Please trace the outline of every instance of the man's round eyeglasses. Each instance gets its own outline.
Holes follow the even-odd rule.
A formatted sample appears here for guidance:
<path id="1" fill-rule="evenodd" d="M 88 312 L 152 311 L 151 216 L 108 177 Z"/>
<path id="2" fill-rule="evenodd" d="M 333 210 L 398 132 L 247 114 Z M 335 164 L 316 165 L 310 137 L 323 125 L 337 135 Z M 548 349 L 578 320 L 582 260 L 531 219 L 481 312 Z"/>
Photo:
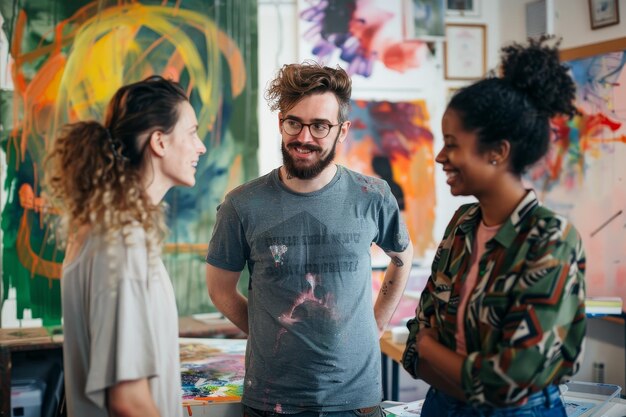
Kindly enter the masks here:
<path id="1" fill-rule="evenodd" d="M 333 124 L 321 122 L 316 122 L 307 124 L 288 118 L 280 119 L 280 120 L 283 131 L 288 135 L 293 136 L 299 135 L 304 127 L 308 127 L 311 136 L 317 139 L 322 139 L 328 136 L 332 128 L 336 126 L 340 126 L 344 123 Z"/>

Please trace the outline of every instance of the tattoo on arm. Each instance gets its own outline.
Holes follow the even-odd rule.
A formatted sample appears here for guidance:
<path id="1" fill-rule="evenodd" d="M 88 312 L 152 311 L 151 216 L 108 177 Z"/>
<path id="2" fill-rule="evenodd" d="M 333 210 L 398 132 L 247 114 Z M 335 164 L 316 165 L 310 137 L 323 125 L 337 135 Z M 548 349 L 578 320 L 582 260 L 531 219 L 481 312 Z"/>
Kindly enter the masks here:
<path id="1" fill-rule="evenodd" d="M 389 282 L 383 282 L 381 289 L 382 294 L 386 296 L 389 291 L 389 286 L 393 284 L 393 281 L 390 280 Z"/>
<path id="2" fill-rule="evenodd" d="M 391 262 L 398 267 L 402 267 L 404 264 L 400 258 L 396 256 L 394 256 L 391 258 Z"/>

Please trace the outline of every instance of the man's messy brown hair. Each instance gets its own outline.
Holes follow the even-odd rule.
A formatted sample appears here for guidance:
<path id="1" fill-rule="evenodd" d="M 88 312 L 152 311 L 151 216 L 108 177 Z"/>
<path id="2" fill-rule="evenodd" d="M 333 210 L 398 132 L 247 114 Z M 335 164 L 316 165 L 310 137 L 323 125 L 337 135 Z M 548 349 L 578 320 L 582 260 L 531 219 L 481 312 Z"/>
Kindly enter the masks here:
<path id="1" fill-rule="evenodd" d="M 339 106 L 338 123 L 346 122 L 350 110 L 351 80 L 348 74 L 341 68 L 331 68 L 312 61 L 306 61 L 301 64 L 292 64 L 284 65 L 279 71 L 276 78 L 270 82 L 265 95 L 272 111 L 278 110 L 282 113 L 286 113 L 305 97 L 315 94 L 322 94 L 328 92 L 333 93 L 337 99 Z"/>

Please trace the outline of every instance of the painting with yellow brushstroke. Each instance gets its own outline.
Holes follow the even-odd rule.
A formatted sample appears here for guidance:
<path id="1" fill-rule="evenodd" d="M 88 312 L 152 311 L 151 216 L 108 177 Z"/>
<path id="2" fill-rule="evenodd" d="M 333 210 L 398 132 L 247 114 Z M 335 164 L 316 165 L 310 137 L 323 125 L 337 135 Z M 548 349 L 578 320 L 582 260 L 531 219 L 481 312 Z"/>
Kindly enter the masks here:
<path id="1" fill-rule="evenodd" d="M 338 150 L 338 162 L 363 174 L 379 177 L 387 181 L 400 207 L 414 247 L 414 258 L 424 259 L 426 251 L 435 247 L 433 236 L 436 203 L 435 194 L 433 136 L 429 126 L 430 120 L 426 104 L 423 100 L 400 102 L 354 100 L 351 104 L 351 113 L 349 117 L 352 123 L 347 140 Z M 373 253 L 373 259 L 375 263 L 388 258 L 381 254 Z"/>
<path id="2" fill-rule="evenodd" d="M 59 283 L 60 267 L 64 254 L 56 245 L 51 227 L 43 218 L 42 209 L 46 203 L 41 191 L 42 163 L 51 142 L 62 125 L 80 120 L 102 119 L 109 99 L 120 86 L 156 74 L 179 81 L 186 89 L 198 116 L 200 136 L 209 150 L 198 165 L 196 188 L 172 190 L 165 198 L 169 206 L 168 221 L 171 232 L 164 258 L 173 280 L 181 314 L 207 311 L 211 306 L 205 289 L 203 252 L 212 230 L 216 207 L 229 189 L 258 175 L 256 155 L 258 146 L 256 107 L 257 100 L 256 3 L 251 0 L 160 1 L 76 0 L 8 0 L 0 5 L 4 32 L 9 42 L 9 56 L 0 56 L 1 65 L 9 65 L 13 90 L 0 90 L 0 142 L 7 167 L 1 174 L 4 195 L 2 211 L 2 279 L 5 299 L 10 288 L 15 288 L 19 319 L 27 307 L 46 324 L 58 324 L 61 316 Z"/>

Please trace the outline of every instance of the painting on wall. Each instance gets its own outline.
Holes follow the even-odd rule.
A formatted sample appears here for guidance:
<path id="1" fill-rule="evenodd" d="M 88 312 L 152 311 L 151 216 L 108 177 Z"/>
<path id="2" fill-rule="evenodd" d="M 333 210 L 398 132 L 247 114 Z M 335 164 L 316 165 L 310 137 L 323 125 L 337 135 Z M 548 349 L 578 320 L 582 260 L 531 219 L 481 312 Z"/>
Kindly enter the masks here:
<path id="1" fill-rule="evenodd" d="M 404 5 L 408 9 L 406 12 L 407 19 L 406 26 L 406 39 L 443 39 L 445 36 L 445 7 L 444 0 L 410 0 Z"/>
<path id="2" fill-rule="evenodd" d="M 1 117 L 0 141 L 7 168 L 1 174 L 5 197 L 2 210 L 3 292 L 5 298 L 10 286 L 16 289 L 18 319 L 28 307 L 34 316 L 43 318 L 44 324 L 58 324 L 60 317 L 59 282 L 63 252 L 54 241 L 54 231 L 44 217 L 46 202 L 40 185 L 45 175 L 42 163 L 58 129 L 66 123 L 91 119 L 101 120 L 109 99 L 120 86 L 156 74 L 179 81 L 188 92 L 199 122 L 199 134 L 209 151 L 199 161 L 196 187 L 190 189 L 176 188 L 166 196 L 170 234 L 165 250 L 164 259 L 174 283 L 180 314 L 205 311 L 211 307 L 204 283 L 204 255 L 211 233 L 217 207 L 227 190 L 258 175 L 256 154 L 258 148 L 257 115 L 256 3 L 251 0 L 220 1 L 142 1 L 34 0 L 25 2 L 13 1 L 2 2 L 3 29 L 10 44 L 9 56 L 0 57 L 2 64 L 9 63 L 13 89 L 0 91 Z"/>
<path id="3" fill-rule="evenodd" d="M 552 123 L 553 133 L 551 147 L 546 158 L 528 173 L 528 178 L 539 192 L 540 198 L 549 207 L 571 219 L 581 234 L 586 253 L 587 264 L 586 281 L 588 296 L 620 296 L 626 300 L 626 181 L 626 59 L 626 44 L 623 50 L 567 61 L 577 88 L 576 101 L 580 114 L 569 120 L 557 118 Z"/>
<path id="4" fill-rule="evenodd" d="M 299 42 L 300 60 L 313 59 L 326 65 L 332 66 L 339 65 L 353 76 L 353 85 L 358 88 L 362 84 L 365 88 L 382 87 L 403 87 L 403 76 L 413 72 L 433 57 L 427 45 L 424 41 L 405 39 L 404 27 L 406 23 L 405 1 L 367 0 L 326 1 L 322 0 L 298 0 L 299 20 Z"/>
<path id="5" fill-rule="evenodd" d="M 421 100 L 401 102 L 354 100 L 351 104 L 351 113 L 348 119 L 352 121 L 348 137 L 337 149 L 337 161 L 355 171 L 381 178 L 386 180 L 398 202 L 409 231 L 414 248 L 414 257 L 419 260 L 425 257 L 426 251 L 435 247 L 433 236 L 436 202 L 435 193 L 433 135 L 430 129 L 430 118 L 425 101 Z M 383 254 L 373 254 L 373 263 L 388 262 L 388 258 Z"/>
<path id="6" fill-rule="evenodd" d="M 224 339 L 181 339 L 180 350 L 182 389 L 182 396 L 183 406 L 200 405 L 221 402 L 240 402 L 243 391 L 243 386 L 245 370 L 245 358 L 246 340 Z"/>

